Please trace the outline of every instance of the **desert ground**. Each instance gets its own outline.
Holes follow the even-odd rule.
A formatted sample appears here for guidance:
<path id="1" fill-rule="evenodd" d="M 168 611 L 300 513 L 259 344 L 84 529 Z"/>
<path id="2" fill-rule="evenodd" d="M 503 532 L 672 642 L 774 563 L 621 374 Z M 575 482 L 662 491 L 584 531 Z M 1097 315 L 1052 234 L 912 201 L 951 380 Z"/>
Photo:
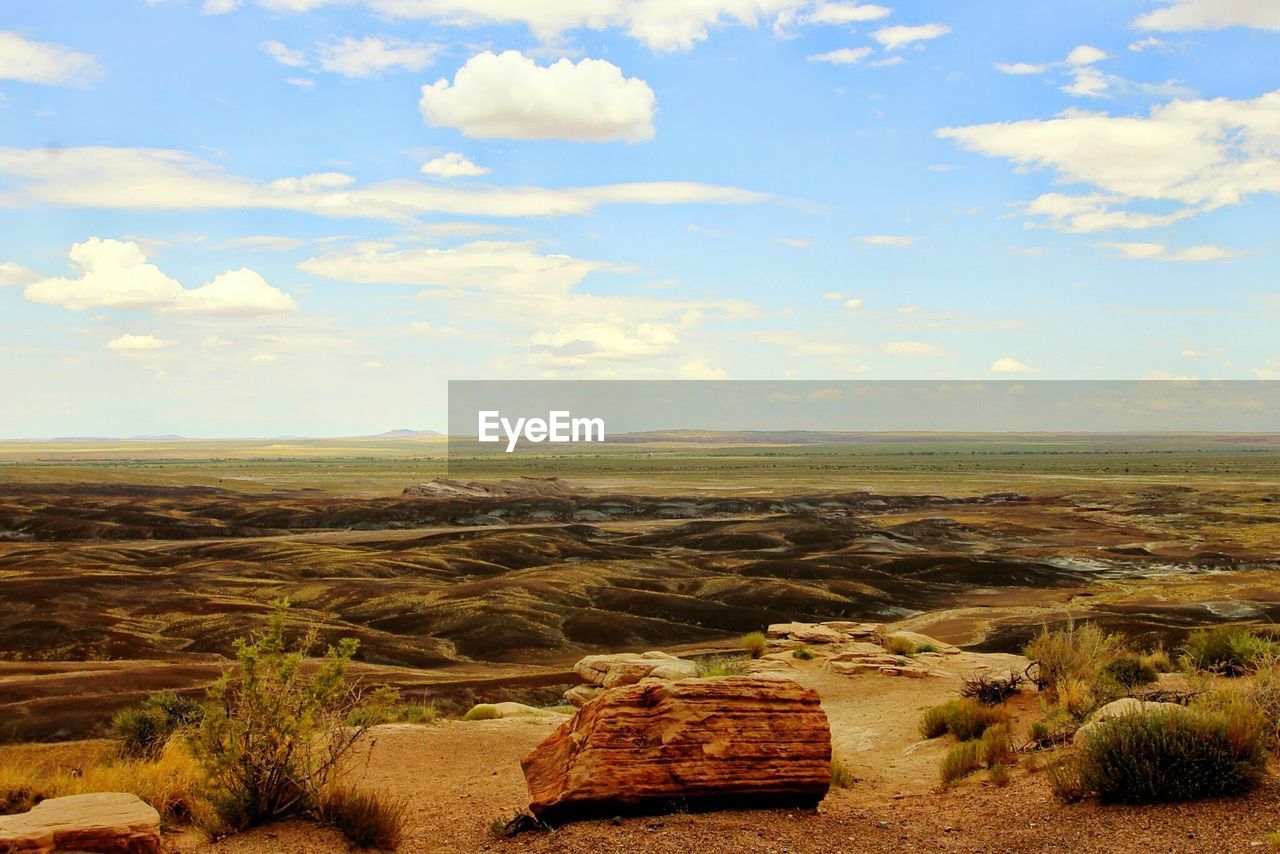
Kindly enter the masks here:
<path id="1" fill-rule="evenodd" d="M 813 662 L 793 662 L 794 677 L 817 690 L 831 722 L 835 754 L 854 769 L 856 785 L 833 790 L 818 811 L 729 812 L 587 822 L 495 842 L 488 827 L 526 802 L 519 760 L 563 719 L 556 716 L 380 726 L 361 766 L 368 783 L 412 802 L 407 850 L 683 851 L 954 850 L 1254 850 L 1279 823 L 1276 779 L 1247 799 L 1153 808 L 1058 805 L 1041 774 L 1019 771 L 1006 789 L 974 781 L 940 793 L 936 773 L 946 745 L 920 741 L 915 725 L 921 710 L 956 695 L 962 678 L 981 668 L 1019 667 L 1021 647 L 1042 627 L 1085 618 L 1129 637 L 1135 646 L 1176 645 L 1194 628 L 1233 623 L 1270 624 L 1280 619 L 1280 445 L 1271 437 L 910 437 L 851 445 L 710 445 L 687 441 L 633 445 L 596 455 L 454 467 L 434 440 L 11 443 L 0 449 L 0 739 L 27 750 L 64 750 L 106 735 L 112 713 L 163 689 L 200 696 L 228 664 L 232 641 L 257 627 L 276 599 L 289 598 L 292 622 L 319 627 L 322 640 L 360 639 L 356 676 L 366 685 L 388 684 L 452 717 L 476 703 L 512 700 L 549 708 L 577 681 L 571 666 L 586 653 L 655 650 L 696 658 L 733 650 L 741 634 L 787 621 L 861 620 L 917 631 L 965 649 L 927 680 L 835 675 Z M 345 851 L 340 837 L 314 825 L 283 823 L 224 840 L 211 850 Z M 209 849 L 190 832 L 169 839 L 177 851 Z M 1035 716 L 1040 701 L 1031 693 L 1016 701 L 1018 718 Z"/>

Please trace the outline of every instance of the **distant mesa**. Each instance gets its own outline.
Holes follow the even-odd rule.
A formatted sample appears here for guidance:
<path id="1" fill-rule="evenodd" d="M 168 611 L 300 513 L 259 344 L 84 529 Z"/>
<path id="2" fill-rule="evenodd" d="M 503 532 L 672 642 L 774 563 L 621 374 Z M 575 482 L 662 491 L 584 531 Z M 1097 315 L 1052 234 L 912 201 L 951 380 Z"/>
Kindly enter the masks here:
<path id="1" fill-rule="evenodd" d="M 354 438 L 369 439 L 405 439 L 428 438 L 435 438 L 444 436 L 444 434 L 433 430 L 417 430 L 405 428 L 400 428 L 373 435 L 359 436 Z"/>

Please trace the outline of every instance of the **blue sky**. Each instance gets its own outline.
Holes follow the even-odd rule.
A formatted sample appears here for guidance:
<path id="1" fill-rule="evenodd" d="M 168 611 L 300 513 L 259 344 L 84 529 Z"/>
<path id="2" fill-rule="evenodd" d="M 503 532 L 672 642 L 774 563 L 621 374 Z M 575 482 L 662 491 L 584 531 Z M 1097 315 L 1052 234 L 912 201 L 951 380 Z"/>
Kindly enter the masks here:
<path id="1" fill-rule="evenodd" d="M 0 367 L 7 382 L 0 436 L 362 434 L 400 426 L 443 428 L 448 378 L 1002 379 L 1280 378 L 1280 294 L 1276 261 L 1280 182 L 1280 11 L 1261 0 L 1169 0 L 880 4 L 807 0 L 593 0 L 534 4 L 509 0 L 53 0 L 6 4 L 0 15 Z"/>

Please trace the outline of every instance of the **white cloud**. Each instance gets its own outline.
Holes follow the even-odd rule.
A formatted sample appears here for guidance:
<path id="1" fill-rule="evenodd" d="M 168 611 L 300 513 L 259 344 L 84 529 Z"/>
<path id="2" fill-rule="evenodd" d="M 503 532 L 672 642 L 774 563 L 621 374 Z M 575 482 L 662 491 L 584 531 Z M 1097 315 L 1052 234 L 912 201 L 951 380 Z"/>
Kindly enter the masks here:
<path id="1" fill-rule="evenodd" d="M 202 14 L 209 15 L 216 15 L 225 14 L 234 11 L 240 7 L 242 0 L 205 0 L 202 6 Z"/>
<path id="2" fill-rule="evenodd" d="M 1069 80 L 1059 87 L 1061 91 L 1080 97 L 1100 97 L 1107 93 L 1113 84 L 1134 86 L 1127 81 L 1108 76 L 1093 66 L 1109 57 L 1104 50 L 1090 45 L 1078 45 L 1062 61 L 1047 63 L 997 63 L 995 67 L 1003 73 L 1011 75 L 1041 75 L 1052 69 L 1064 69 Z"/>
<path id="3" fill-rule="evenodd" d="M 776 242 L 794 249 L 805 249 L 810 248 L 813 244 L 812 240 L 804 238 L 791 238 L 783 237 L 776 239 Z"/>
<path id="4" fill-rule="evenodd" d="M 909 247 L 917 242 L 918 238 L 914 236 L 890 235 L 868 235 L 855 238 L 860 242 L 868 245 L 880 247 L 899 248 Z"/>
<path id="5" fill-rule="evenodd" d="M 461 333 L 455 328 L 444 326 L 438 326 L 425 321 L 419 321 L 411 324 L 409 328 L 409 334 L 415 337 L 438 338 L 449 338 L 458 336 Z"/>
<path id="6" fill-rule="evenodd" d="M 1269 0 L 1178 0 L 1162 8 L 1139 16 L 1133 23 L 1134 27 L 1141 30 L 1170 31 L 1182 31 L 1216 29 L 1239 26 L 1280 31 L 1280 6 Z"/>
<path id="7" fill-rule="evenodd" d="M 252 362 L 257 363 L 270 363 L 275 362 L 279 359 L 276 355 L 268 353 L 260 353 L 254 355 L 251 359 Z"/>
<path id="8" fill-rule="evenodd" d="M 1235 253 L 1218 246 L 1210 244 L 1198 245 L 1171 252 L 1164 244 L 1149 242 L 1102 242 L 1095 245 L 1101 248 L 1113 251 L 1117 257 L 1129 260 L 1159 260 L 1179 262 L 1203 262 L 1229 259 L 1235 257 Z"/>
<path id="9" fill-rule="evenodd" d="M 866 22 L 881 19 L 890 15 L 892 11 L 890 8 L 870 3 L 861 3 L 821 2 L 804 16 L 804 23 L 832 25 Z"/>
<path id="10" fill-rule="evenodd" d="M 846 65 L 857 64 L 873 53 L 873 49 L 868 47 L 860 47 L 856 48 L 844 48 L 809 56 L 808 60 L 812 61 Z"/>
<path id="11" fill-rule="evenodd" d="M 420 167 L 422 173 L 445 178 L 478 176 L 489 173 L 490 169 L 476 164 L 462 154 L 454 152 L 449 152 L 426 162 Z"/>
<path id="12" fill-rule="evenodd" d="M 894 50 L 916 42 L 938 38 L 951 32 L 951 27 L 936 23 L 914 26 L 906 26 L 900 25 L 885 27 L 875 31 L 870 35 L 873 39 L 883 45 L 886 50 Z"/>
<path id="13" fill-rule="evenodd" d="M 103 71 L 92 56 L 57 43 L 31 41 L 12 31 L 0 31 L 0 78 L 27 83 L 49 85 L 70 85 L 88 82 Z"/>
<path id="14" fill-rule="evenodd" d="M 1115 116 L 1073 109 L 1048 120 L 1029 120 L 940 129 L 937 134 L 977 153 L 1009 159 L 1021 169 L 1046 168 L 1055 172 L 1058 183 L 1087 185 L 1095 191 L 1083 194 L 1046 194 L 1028 206 L 1028 213 L 1048 215 L 1063 231 L 1096 231 L 1115 228 L 1148 228 L 1167 224 L 1220 206 L 1239 204 L 1251 194 L 1280 192 L 1280 90 L 1250 100 L 1214 99 L 1185 99 L 1154 106 L 1149 115 Z M 1169 213 L 1121 208 L 1139 200 L 1177 206 Z"/>
<path id="15" fill-rule="evenodd" d="M 364 78 L 374 76 L 390 69 L 417 71 L 430 65 L 439 51 L 439 46 L 396 38 L 373 37 L 355 38 L 349 36 L 335 42 L 323 43 L 317 46 L 318 63 L 324 70 L 350 77 Z"/>
<path id="16" fill-rule="evenodd" d="M 245 248 L 257 251 L 276 252 L 289 251 L 307 245 L 309 241 L 299 238 L 274 235 L 250 235 L 226 240 L 219 244 L 219 248 Z"/>
<path id="17" fill-rule="evenodd" d="M 505 217 L 550 216 L 587 213 L 603 204 L 745 204 L 766 201 L 767 195 L 737 188 L 678 181 L 643 182 L 574 188 L 515 187 L 458 187 L 401 180 L 358 186 L 351 177 L 330 172 L 259 183 L 181 151 L 163 149 L 82 147 L 51 150 L 0 147 L 0 174 L 14 177 L 15 190 L 0 191 L 0 204 L 16 207 L 80 207 L 139 210 L 276 209 L 326 216 L 368 218 L 405 221 L 423 214 Z"/>
<path id="18" fill-rule="evenodd" d="M 844 308 L 856 311 L 862 308 L 863 302 L 861 299 L 855 298 L 847 299 L 843 304 Z"/>
<path id="19" fill-rule="evenodd" d="M 1096 47 L 1088 45 L 1079 45 L 1070 52 L 1065 60 L 1068 64 L 1077 66 L 1088 65 L 1107 59 L 1108 56 L 1106 52 Z"/>
<path id="20" fill-rule="evenodd" d="M 370 360 L 362 363 L 361 367 L 365 369 L 378 369 L 382 368 L 382 363 L 378 361 L 374 360 Z"/>
<path id="21" fill-rule="evenodd" d="M 1036 372 L 1036 369 L 1029 366 L 1018 360 L 1011 357 L 1004 357 L 994 361 L 990 367 L 990 372 L 996 374 L 1010 374 L 1029 373 Z"/>
<path id="22" fill-rule="evenodd" d="M 679 365 L 678 376 L 683 380 L 719 380 L 727 378 L 728 374 L 723 368 L 710 366 L 703 359 L 692 359 Z"/>
<path id="23" fill-rule="evenodd" d="M 1017 76 L 1028 75 L 1036 75 L 1044 73 L 1050 66 L 1047 64 L 1035 64 L 1023 62 L 1018 62 L 1014 63 L 996 63 L 995 67 L 1004 74 Z"/>
<path id="24" fill-rule="evenodd" d="M 276 40 L 268 40 L 259 44 L 260 49 L 277 62 L 288 67 L 306 67 L 308 63 L 305 53 L 299 50 L 289 48 L 281 42 Z"/>
<path id="25" fill-rule="evenodd" d="M 40 278 L 39 274 L 34 271 L 13 262 L 0 263 L 0 287 L 18 284 L 27 284 Z"/>
<path id="26" fill-rule="evenodd" d="M 167 342 L 150 335 L 141 335 L 125 334 L 109 341 L 105 346 L 109 350 L 124 352 L 151 351 L 161 349 L 167 346 Z"/>
<path id="27" fill-rule="evenodd" d="M 1170 49 L 1169 43 L 1159 37 L 1151 36 L 1133 42 L 1128 45 L 1128 50 L 1132 52 L 1139 53 L 1152 49 L 1167 51 Z"/>
<path id="28" fill-rule="evenodd" d="M 944 350 L 934 345 L 917 341 L 895 341 L 882 344 L 880 349 L 887 355 L 911 357 L 934 357 L 944 355 Z"/>
<path id="29" fill-rule="evenodd" d="M 1254 373 L 1257 378 L 1263 380 L 1280 380 L 1280 356 L 1269 358 L 1260 368 L 1254 369 Z"/>
<path id="30" fill-rule="evenodd" d="M 530 348 L 531 361 L 535 364 L 553 366 L 577 366 L 593 362 L 644 360 L 673 354 L 679 344 L 678 327 L 672 323 L 627 323 L 615 321 L 595 322 L 579 323 L 552 331 L 538 331 L 532 336 Z"/>
<path id="31" fill-rule="evenodd" d="M 620 68 L 604 60 L 582 59 L 576 64 L 565 58 L 546 68 L 513 50 L 498 54 L 486 52 L 471 57 L 450 82 L 444 78 L 422 88 L 420 109 L 428 125 L 456 128 L 469 137 L 488 139 L 556 139 L 597 142 L 619 140 L 638 142 L 653 137 L 654 94 L 648 85 L 638 78 L 625 78 Z"/>
<path id="32" fill-rule="evenodd" d="M 103 308 L 156 311 L 197 315 L 260 316 L 290 313 L 299 309 L 292 297 L 270 286 L 255 272 L 245 269 L 223 273 L 201 287 L 189 290 L 148 262 L 143 252 L 136 243 L 94 237 L 70 247 L 69 257 L 78 275 L 74 278 L 41 278 L 25 286 L 24 297 L 33 302 L 59 305 L 72 310 Z"/>
<path id="33" fill-rule="evenodd" d="M 309 90 L 315 87 L 315 80 L 309 78 L 293 77 L 289 77 L 284 80 L 288 84 L 304 90 Z"/>

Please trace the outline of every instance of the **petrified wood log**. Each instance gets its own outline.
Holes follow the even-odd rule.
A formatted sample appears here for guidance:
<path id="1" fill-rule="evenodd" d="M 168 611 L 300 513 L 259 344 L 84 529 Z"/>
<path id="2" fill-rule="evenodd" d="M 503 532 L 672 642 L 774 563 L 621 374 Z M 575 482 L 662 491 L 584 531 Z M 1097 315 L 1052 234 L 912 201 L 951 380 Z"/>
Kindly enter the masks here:
<path id="1" fill-rule="evenodd" d="M 0 851 L 28 854 L 50 854 L 54 852 L 99 852 L 103 854 L 157 854 L 161 851 L 160 818 L 156 810 L 132 794 L 120 793 L 93 793 L 45 800 L 26 813 L 0 818 Z"/>
<path id="2" fill-rule="evenodd" d="M 587 704 L 521 761 L 531 796 L 531 811 L 541 820 L 554 822 L 583 817 L 677 809 L 701 809 L 773 806 L 815 807 L 829 791 L 831 744 L 829 724 L 816 693 L 791 680 L 727 677 L 673 682 L 652 681 L 611 689 Z"/>

